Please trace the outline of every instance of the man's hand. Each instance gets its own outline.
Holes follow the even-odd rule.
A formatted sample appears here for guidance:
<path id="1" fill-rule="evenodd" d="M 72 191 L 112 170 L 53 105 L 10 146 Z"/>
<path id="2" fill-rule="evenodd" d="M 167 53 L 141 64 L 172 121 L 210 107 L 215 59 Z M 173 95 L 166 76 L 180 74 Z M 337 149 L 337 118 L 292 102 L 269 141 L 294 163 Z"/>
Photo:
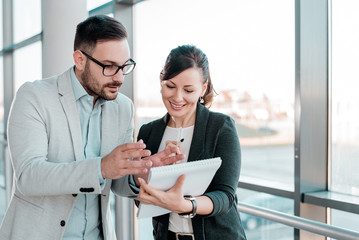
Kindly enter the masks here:
<path id="1" fill-rule="evenodd" d="M 178 163 L 185 158 L 185 154 L 180 154 L 179 149 L 177 146 L 175 147 L 166 148 L 166 149 L 151 156 L 147 157 L 141 160 L 146 160 L 151 162 L 152 164 L 151 168 L 152 167 L 156 167 Z M 144 180 L 147 181 L 149 171 L 138 174 L 134 174 L 134 179 L 137 186 L 141 185 L 140 184 L 138 180 L 138 178 L 146 179 Z M 141 159 L 137 159 L 135 160 L 139 160 Z"/>
<path id="2" fill-rule="evenodd" d="M 118 146 L 110 153 L 101 159 L 101 170 L 103 178 L 114 179 L 118 179 L 126 175 L 144 174 L 148 172 L 148 168 L 152 167 L 152 161 L 148 158 L 143 158 L 150 156 L 151 152 L 149 150 L 143 149 L 147 146 L 141 141 L 135 143 L 128 143 Z M 129 160 L 131 159 L 138 159 L 135 161 Z"/>
<path id="3" fill-rule="evenodd" d="M 145 158 L 149 160 L 153 163 L 152 167 L 156 167 L 160 166 L 169 165 L 176 163 L 178 163 L 185 158 L 185 155 L 180 153 L 179 147 L 175 146 L 174 147 L 170 147 L 147 158 Z"/>

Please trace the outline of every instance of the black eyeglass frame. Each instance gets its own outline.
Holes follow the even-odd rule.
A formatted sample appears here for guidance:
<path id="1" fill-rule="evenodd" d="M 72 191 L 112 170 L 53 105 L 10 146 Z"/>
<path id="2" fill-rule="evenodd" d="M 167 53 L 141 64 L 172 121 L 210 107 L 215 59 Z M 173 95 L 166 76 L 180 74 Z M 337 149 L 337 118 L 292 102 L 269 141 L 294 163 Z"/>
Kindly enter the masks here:
<path id="1" fill-rule="evenodd" d="M 123 73 L 123 75 L 126 75 L 132 72 L 134 69 L 136 65 L 136 62 L 132 59 L 131 58 L 128 60 L 126 60 L 131 62 L 129 64 L 125 64 L 121 66 L 119 65 L 107 65 L 102 63 L 91 56 L 85 52 L 81 50 L 80 50 L 86 57 L 94 62 L 103 68 L 103 75 L 106 76 L 112 76 L 116 75 L 119 71 L 119 70 L 123 70 L 126 66 L 134 65 L 131 71 L 127 73 Z M 110 75 L 106 75 L 105 72 L 105 68 L 108 67 L 112 67 L 114 66 L 118 67 L 114 74 Z"/>

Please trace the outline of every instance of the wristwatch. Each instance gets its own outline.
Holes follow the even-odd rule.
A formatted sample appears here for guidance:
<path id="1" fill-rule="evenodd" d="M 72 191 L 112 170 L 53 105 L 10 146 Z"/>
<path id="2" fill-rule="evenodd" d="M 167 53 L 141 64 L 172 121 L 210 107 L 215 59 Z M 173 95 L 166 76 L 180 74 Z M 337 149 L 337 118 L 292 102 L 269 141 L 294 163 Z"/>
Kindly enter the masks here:
<path id="1" fill-rule="evenodd" d="M 179 213 L 179 217 L 180 216 L 184 218 L 192 218 L 196 215 L 197 207 L 196 198 L 190 195 L 185 195 L 184 198 L 191 201 L 193 208 L 191 212 L 187 213 Z"/>

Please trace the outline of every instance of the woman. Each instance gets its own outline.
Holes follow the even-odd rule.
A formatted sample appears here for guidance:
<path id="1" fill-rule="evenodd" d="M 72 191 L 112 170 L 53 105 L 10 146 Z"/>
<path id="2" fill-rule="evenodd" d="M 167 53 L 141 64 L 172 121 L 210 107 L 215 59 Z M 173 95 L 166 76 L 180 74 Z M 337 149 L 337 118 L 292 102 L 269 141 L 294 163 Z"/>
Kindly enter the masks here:
<path id="1" fill-rule="evenodd" d="M 207 107 L 212 103 L 214 92 L 210 76 L 207 57 L 200 49 L 189 45 L 184 45 L 173 49 L 168 56 L 163 70 L 160 75 L 162 100 L 168 112 L 164 117 L 142 126 L 139 132 L 138 139 L 142 139 L 151 152 L 155 153 L 166 148 L 166 144 L 173 145 L 181 145 L 181 151 L 186 157 L 185 161 L 192 161 L 217 157 L 221 157 L 222 163 L 205 193 L 195 198 L 191 197 L 183 197 L 182 190 L 182 185 L 185 180 L 185 175 L 181 176 L 174 187 L 166 192 L 153 189 L 141 178 L 134 179 L 141 185 L 138 198 L 142 204 L 151 204 L 166 208 L 172 211 L 171 213 L 153 218 L 154 240 L 176 239 L 176 233 L 182 239 L 188 239 L 205 240 L 216 239 L 214 240 L 227 239 L 233 240 L 246 239 L 237 208 L 236 190 L 240 171 L 240 146 L 234 122 L 230 117 L 223 114 L 209 111 Z"/>

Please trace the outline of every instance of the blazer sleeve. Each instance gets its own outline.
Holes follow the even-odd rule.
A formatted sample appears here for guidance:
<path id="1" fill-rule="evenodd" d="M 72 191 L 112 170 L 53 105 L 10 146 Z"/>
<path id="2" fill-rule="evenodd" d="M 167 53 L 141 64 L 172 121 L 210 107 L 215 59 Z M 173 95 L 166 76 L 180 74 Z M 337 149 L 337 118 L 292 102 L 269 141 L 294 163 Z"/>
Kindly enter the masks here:
<path id="1" fill-rule="evenodd" d="M 130 175 L 127 175 L 123 177 L 112 181 L 111 189 L 113 193 L 120 196 L 132 198 L 137 196 L 137 194 L 130 186 Z M 128 102 L 129 108 L 127 108 L 129 112 L 123 113 L 121 114 L 127 119 L 129 119 L 125 138 L 123 143 L 126 143 L 133 142 L 134 126 L 134 107 L 132 103 L 133 102 Z M 121 121 L 117 124 L 122 124 L 127 121 L 125 119 L 119 120 Z M 122 104 L 126 100 L 122 99 Z"/>
<path id="2" fill-rule="evenodd" d="M 151 129 L 150 124 L 146 124 L 141 126 L 138 134 L 137 139 L 138 140 L 142 139 L 146 145 L 146 143 L 147 143 L 150 132 Z M 134 202 L 137 207 L 139 206 L 140 202 L 136 199 L 134 199 Z M 138 195 L 138 192 L 137 193 Z"/>
<path id="3" fill-rule="evenodd" d="M 18 91 L 12 105 L 9 117 L 8 126 L 8 139 L 10 154 L 14 170 L 14 176 L 17 188 L 22 194 L 31 196 L 48 195 L 73 194 L 78 193 L 101 193 L 98 174 L 98 158 L 90 159 L 87 161 L 74 161 L 74 159 L 49 159 L 48 146 L 51 135 L 46 129 L 47 122 L 44 109 L 58 108 L 54 104 L 53 99 L 48 99 L 46 102 L 36 97 L 39 90 L 32 87 L 32 84 L 24 84 Z M 63 143 L 67 140 L 63 139 L 61 146 L 72 146 L 71 143 Z M 71 156 L 64 153 L 71 148 L 62 148 L 63 156 Z"/>
<path id="4" fill-rule="evenodd" d="M 241 154 L 239 141 L 235 126 L 233 119 L 227 116 L 218 133 L 214 156 L 215 157 L 221 157 L 222 163 L 219 169 L 216 173 L 208 189 L 204 195 L 209 197 L 213 201 L 214 207 L 213 211 L 208 217 L 228 212 L 236 201 L 236 191 L 240 172 L 241 162 Z"/>

